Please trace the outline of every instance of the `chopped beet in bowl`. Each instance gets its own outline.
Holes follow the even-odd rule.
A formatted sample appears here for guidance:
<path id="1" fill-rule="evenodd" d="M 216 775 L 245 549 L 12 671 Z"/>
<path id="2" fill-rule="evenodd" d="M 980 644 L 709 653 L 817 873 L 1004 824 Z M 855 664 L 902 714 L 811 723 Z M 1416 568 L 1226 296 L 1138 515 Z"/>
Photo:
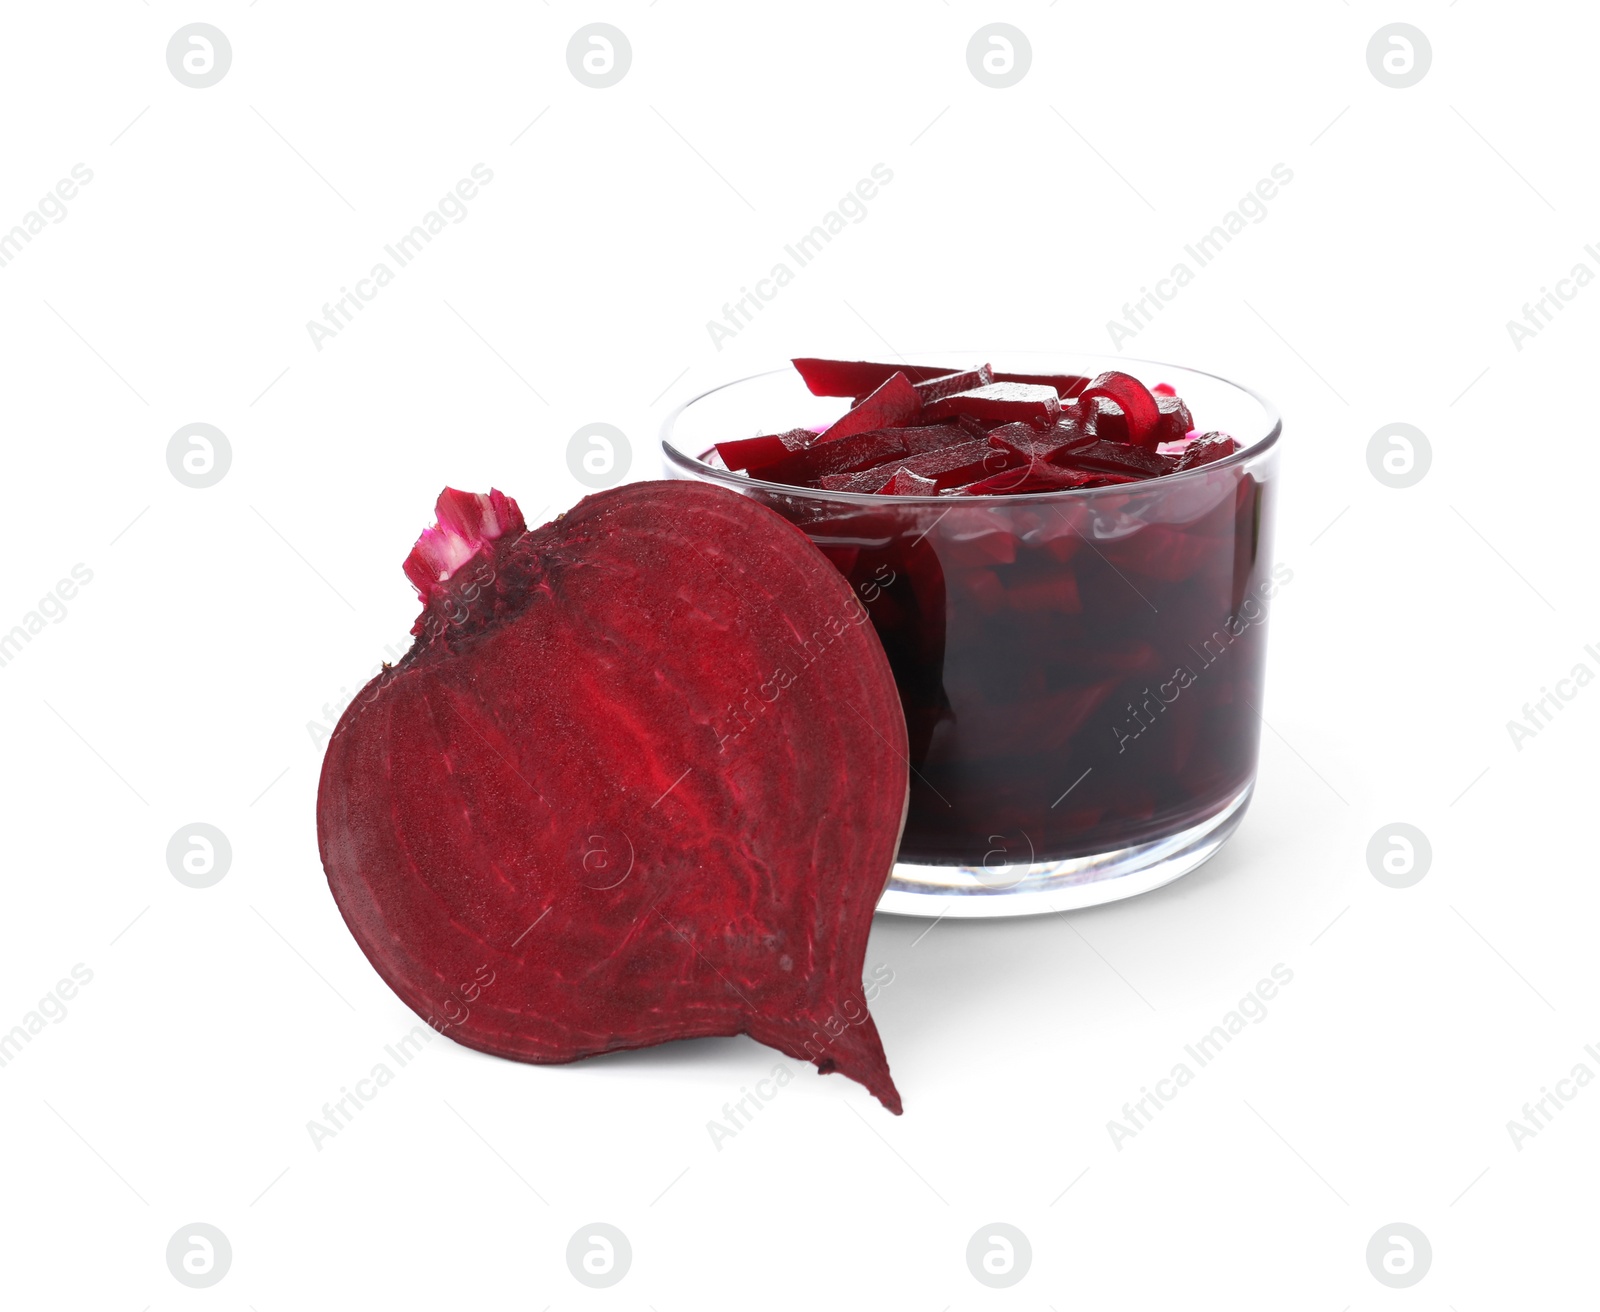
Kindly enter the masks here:
<path id="1" fill-rule="evenodd" d="M 1171 879 L 1211 853 L 1241 817 L 1256 771 L 1268 601 L 1291 575 L 1271 562 L 1279 422 L 1270 405 L 1250 391 L 1198 371 L 1115 358 L 967 356 L 913 356 L 913 366 L 815 360 L 729 385 L 693 400 L 669 420 L 663 435 L 669 474 L 721 483 L 763 503 L 803 529 L 850 582 L 871 616 L 897 682 L 908 729 L 912 802 L 885 908 L 939 913 L 932 892 L 967 915 L 1008 914 L 1102 901 Z M 726 469 L 718 452 L 757 435 L 786 434 L 780 453 Z M 886 390 L 899 397 L 900 422 L 862 430 L 848 416 Z M 952 393 L 939 387 L 954 374 L 991 379 Z"/>

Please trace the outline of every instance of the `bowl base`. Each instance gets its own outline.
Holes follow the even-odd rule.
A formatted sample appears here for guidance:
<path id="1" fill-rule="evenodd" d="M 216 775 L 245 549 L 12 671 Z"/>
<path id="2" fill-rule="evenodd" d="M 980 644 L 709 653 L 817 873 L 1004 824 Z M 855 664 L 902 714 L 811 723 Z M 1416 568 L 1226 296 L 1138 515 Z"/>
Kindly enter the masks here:
<path id="1" fill-rule="evenodd" d="M 1246 785 L 1209 818 L 1166 837 L 1092 855 L 1010 867 L 998 872 L 976 867 L 897 863 L 876 911 L 882 914 L 934 918 L 991 918 L 1024 916 L 1069 911 L 1123 899 L 1158 888 L 1195 869 L 1215 854 L 1242 820 L 1254 783 Z"/>

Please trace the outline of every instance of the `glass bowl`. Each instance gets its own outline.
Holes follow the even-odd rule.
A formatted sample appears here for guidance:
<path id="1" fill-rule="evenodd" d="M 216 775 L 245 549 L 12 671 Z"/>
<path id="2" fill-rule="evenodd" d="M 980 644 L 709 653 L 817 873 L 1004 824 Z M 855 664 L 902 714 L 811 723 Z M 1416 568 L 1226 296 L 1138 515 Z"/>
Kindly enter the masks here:
<path id="1" fill-rule="evenodd" d="M 765 483 L 721 467 L 715 442 L 827 423 L 848 409 L 848 399 L 813 397 L 790 366 L 721 386 L 688 402 L 666 420 L 661 437 L 668 476 L 714 481 L 758 500 L 800 527 L 853 584 L 886 650 L 900 691 L 909 734 L 910 804 L 899 859 L 878 909 L 894 914 L 983 917 L 1063 911 L 1146 892 L 1186 873 L 1214 854 L 1243 818 L 1257 769 L 1268 602 L 1281 582 L 1271 558 L 1280 419 L 1271 403 L 1244 387 L 1195 370 L 1119 356 L 927 352 L 915 362 L 969 369 L 985 359 L 1004 372 L 1093 374 L 1112 368 L 1175 387 L 1203 431 L 1229 432 L 1241 449 L 1217 463 L 1139 483 L 1013 496 L 919 497 L 840 493 Z"/>

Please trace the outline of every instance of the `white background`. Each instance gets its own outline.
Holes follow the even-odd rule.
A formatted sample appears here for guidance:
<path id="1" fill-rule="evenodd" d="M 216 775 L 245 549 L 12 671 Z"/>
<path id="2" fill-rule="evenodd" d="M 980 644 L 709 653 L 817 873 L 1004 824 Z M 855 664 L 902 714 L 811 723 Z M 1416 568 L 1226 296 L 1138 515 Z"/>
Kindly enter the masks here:
<path id="1" fill-rule="evenodd" d="M 1 1073 L 0 1302 L 15 1308 L 581 1307 L 981 1307 L 1502 1308 L 1588 1303 L 1600 1089 L 1590 1085 L 1519 1152 L 1506 1124 L 1600 1043 L 1591 812 L 1596 686 L 1517 750 L 1505 725 L 1600 642 L 1593 597 L 1593 361 L 1600 290 L 1585 290 L 1519 352 L 1505 326 L 1600 240 L 1592 151 L 1594 16 L 1577 6 L 1054 3 L 334 5 L 149 2 L 7 7 L 0 46 L 1 230 L 83 162 L 94 180 L 0 272 L 7 510 L 0 630 L 20 621 L 76 563 L 94 578 L 0 673 L 7 838 L 0 1031 L 18 1022 L 79 962 L 94 978 Z M 312 813 L 322 722 L 404 638 L 417 608 L 399 567 L 442 485 L 503 489 L 546 518 L 582 495 L 564 454 L 577 427 L 607 421 L 630 435 L 634 477 L 656 476 L 659 420 L 693 392 L 797 354 L 870 356 L 925 347 L 1107 350 L 1107 324 L 1280 161 L 1294 181 L 1126 350 L 1237 376 L 1275 399 L 1287 418 L 1277 554 L 1295 573 L 1275 604 L 1260 790 L 1240 832 L 1209 866 L 1156 894 L 1072 916 L 987 925 L 878 920 L 867 957 L 895 974 L 873 1006 L 907 1111 L 893 1119 L 854 1084 L 803 1068 L 746 1130 L 715 1148 L 705 1125 L 781 1059 L 746 1039 L 700 1042 L 550 1069 L 493 1060 L 438 1039 L 320 1152 L 305 1125 L 414 1024 L 344 930 L 318 866 Z M 1278 962 L 1294 973 L 1267 1013 L 1120 1152 L 1105 1127 Z M 336 338 L 316 349 L 305 326 L 480 161 L 494 182 Z M 880 161 L 894 182 L 720 352 L 705 326 Z M 634 1252 L 623 1283 L 593 1292 L 567 1272 L 567 1238 L 596 1219 L 621 1227 Z M 187 1290 L 166 1269 L 168 1237 L 198 1220 L 229 1236 L 233 1267 L 212 1290 Z M 1021 1284 L 991 1292 L 967 1272 L 968 1237 L 995 1220 L 1020 1227 L 1034 1254 Z M 166 869 L 168 837 L 195 820 L 227 833 L 233 865 L 215 888 L 184 888 Z M 1395 1292 L 1368 1273 L 1367 1239 L 1396 1220 L 1420 1227 L 1434 1250 L 1425 1280 Z M 967 40 L 993 20 L 1020 27 L 1034 56 L 1021 83 L 995 91 L 968 73 Z M 1434 62 L 1410 89 L 1384 87 L 1367 68 L 1368 38 L 1394 20 L 1425 30 Z M 1368 472 L 1367 441 L 1386 423 L 1416 424 L 1433 444 L 1428 476 L 1396 491 Z M 626 32 L 633 65 L 609 90 L 580 85 L 565 62 L 571 34 L 595 20 Z M 1368 872 L 1368 839 L 1395 820 L 1425 831 L 1434 857 L 1420 884 L 1395 891 Z M 196 91 L 168 72 L 167 40 L 193 20 L 222 28 L 234 54 L 225 78 Z M 168 438 L 194 421 L 226 433 L 233 465 L 213 488 L 183 487 L 166 468 Z"/>

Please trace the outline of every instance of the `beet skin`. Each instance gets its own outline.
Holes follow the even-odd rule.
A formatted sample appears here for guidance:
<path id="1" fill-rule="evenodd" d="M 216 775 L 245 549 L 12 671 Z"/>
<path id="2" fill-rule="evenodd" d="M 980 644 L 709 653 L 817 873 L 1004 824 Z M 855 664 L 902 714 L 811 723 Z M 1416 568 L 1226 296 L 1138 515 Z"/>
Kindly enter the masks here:
<path id="1" fill-rule="evenodd" d="M 328 744 L 318 794 L 318 841 L 332 893 L 351 931 L 379 974 L 417 1014 L 461 1043 L 500 1056 L 544 1064 L 697 1036 L 747 1034 L 795 1058 L 857 1079 L 895 1113 L 901 1105 L 860 986 L 871 916 L 894 861 L 907 800 L 907 732 L 888 661 L 852 588 L 801 532 L 756 502 L 706 483 L 637 483 L 589 497 L 554 523 L 529 531 L 510 498 L 444 492 L 437 527 L 425 533 L 405 565 L 425 604 L 412 649 L 353 699 Z"/>

